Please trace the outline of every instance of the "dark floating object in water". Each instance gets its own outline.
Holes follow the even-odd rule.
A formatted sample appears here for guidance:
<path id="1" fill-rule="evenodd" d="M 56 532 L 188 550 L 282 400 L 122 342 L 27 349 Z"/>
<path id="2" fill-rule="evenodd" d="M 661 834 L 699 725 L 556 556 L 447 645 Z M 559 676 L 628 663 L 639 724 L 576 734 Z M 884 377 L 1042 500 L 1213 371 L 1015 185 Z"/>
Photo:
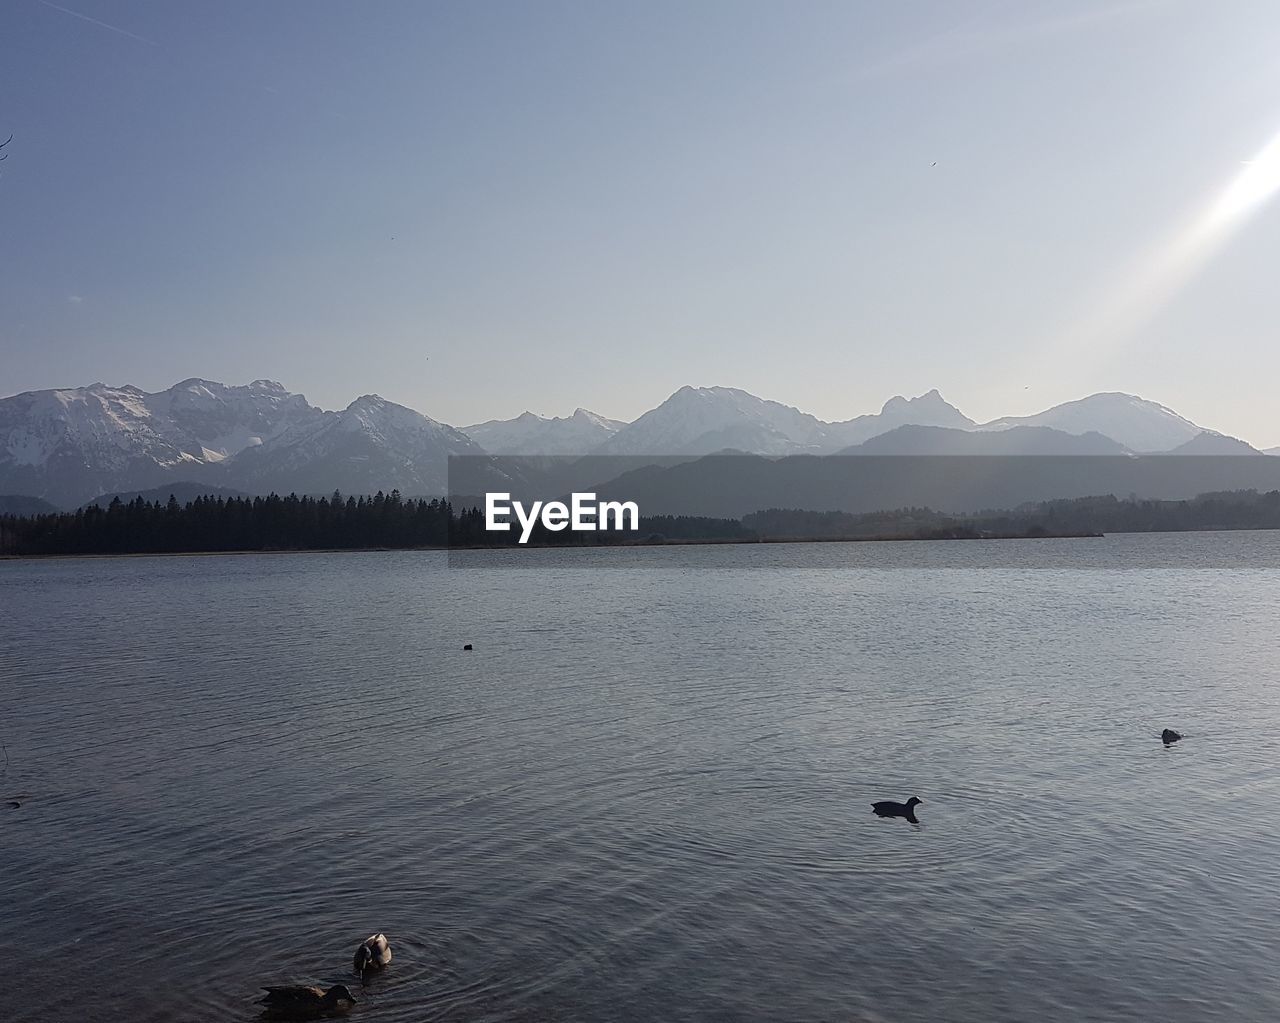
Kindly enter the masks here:
<path id="1" fill-rule="evenodd" d="M 1161 737 L 1162 741 L 1165 745 L 1169 745 L 1182 739 L 1184 737 L 1179 733 L 1167 728 L 1163 730 Z"/>
<path id="2" fill-rule="evenodd" d="M 20 800 L 10 800 L 7 805 L 11 808 L 16 809 L 21 808 L 22 804 Z"/>
<path id="3" fill-rule="evenodd" d="M 463 651 L 473 651 L 473 645 L 469 643 L 463 646 Z"/>
<path id="4" fill-rule="evenodd" d="M 914 812 L 914 807 L 923 801 L 918 797 L 913 796 L 905 803 L 893 801 L 880 801 L 872 804 L 873 812 L 879 817 L 903 817 L 912 823 L 919 823 Z"/>
<path id="5" fill-rule="evenodd" d="M 292 1019 L 310 1019 L 355 1005 L 356 1000 L 346 986 L 339 984 L 326 989 L 316 986 L 298 986 L 266 987 L 267 994 L 258 1002 L 266 1007 L 267 1014 L 273 1018 Z"/>
<path id="6" fill-rule="evenodd" d="M 365 939 L 356 950 L 353 967 L 354 971 L 363 979 L 368 971 L 384 969 L 392 960 L 392 955 L 388 940 L 384 934 L 376 933 Z"/>

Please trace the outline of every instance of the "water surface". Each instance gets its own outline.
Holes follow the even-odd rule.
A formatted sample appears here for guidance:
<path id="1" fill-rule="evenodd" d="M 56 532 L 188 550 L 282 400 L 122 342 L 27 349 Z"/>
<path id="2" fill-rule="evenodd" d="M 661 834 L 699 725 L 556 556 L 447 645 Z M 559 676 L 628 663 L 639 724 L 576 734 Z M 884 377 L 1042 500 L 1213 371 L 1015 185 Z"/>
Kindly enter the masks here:
<path id="1" fill-rule="evenodd" d="M 1280 1014 L 1274 955 L 1280 935 L 1280 696 L 1280 533 L 1219 533 L 1078 540 L 477 552 L 487 571 L 462 570 L 442 552 L 96 559 L 0 563 L 0 734 L 10 761 L 0 769 L 0 954 L 9 965 L 8 1020 L 252 1020 L 260 984 L 347 981 L 353 946 L 374 928 L 387 931 L 397 954 L 391 970 L 362 991 L 352 1019 L 421 1020 L 1275 1020 Z M 921 795 L 920 826 L 870 815 L 871 800 Z M 1166 725 L 1188 736 L 1167 750 L 1157 736 Z"/>

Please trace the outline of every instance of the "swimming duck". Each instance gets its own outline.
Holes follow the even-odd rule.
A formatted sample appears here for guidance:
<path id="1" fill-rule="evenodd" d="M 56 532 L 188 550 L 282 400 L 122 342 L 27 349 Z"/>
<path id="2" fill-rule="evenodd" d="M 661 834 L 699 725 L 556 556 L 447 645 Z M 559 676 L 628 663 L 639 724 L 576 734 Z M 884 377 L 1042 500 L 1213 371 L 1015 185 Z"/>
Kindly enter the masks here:
<path id="1" fill-rule="evenodd" d="M 1181 734 L 1173 730 L 1167 728 L 1163 730 L 1161 737 L 1162 741 L 1165 745 L 1169 745 L 1182 739 L 1183 737 Z"/>
<path id="2" fill-rule="evenodd" d="M 914 807 L 923 802 L 919 797 L 913 796 L 905 803 L 893 801 L 880 801 L 872 804 L 873 812 L 879 817 L 904 817 L 912 823 L 919 823 L 914 813 Z"/>
<path id="3" fill-rule="evenodd" d="M 368 970 L 381 970 L 391 962 L 392 955 L 388 940 L 383 933 L 376 933 L 364 940 L 357 949 L 354 958 L 354 971 L 363 978 Z"/>
<path id="4" fill-rule="evenodd" d="M 263 988 L 268 993 L 258 1002 L 266 1007 L 268 1017 L 283 1019 L 311 1019 L 337 1011 L 344 1011 L 357 1002 L 346 986 L 339 984 L 326 989 L 316 986 L 288 986 Z"/>

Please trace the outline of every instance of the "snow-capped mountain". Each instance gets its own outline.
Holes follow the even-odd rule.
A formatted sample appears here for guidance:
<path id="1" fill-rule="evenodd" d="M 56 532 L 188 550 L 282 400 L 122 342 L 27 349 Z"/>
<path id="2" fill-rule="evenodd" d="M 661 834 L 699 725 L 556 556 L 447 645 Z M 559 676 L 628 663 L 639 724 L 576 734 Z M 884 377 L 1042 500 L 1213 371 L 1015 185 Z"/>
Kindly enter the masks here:
<path id="1" fill-rule="evenodd" d="M 538 455 L 557 456 L 587 454 L 602 444 L 625 426 L 624 422 L 609 419 L 579 407 L 572 416 L 551 418 L 543 417 L 527 411 L 514 419 L 502 421 L 494 420 L 462 428 L 462 432 L 491 454 L 534 456 Z"/>
<path id="2" fill-rule="evenodd" d="M 1016 426 L 1045 426 L 1075 434 L 1098 432 L 1139 453 L 1168 451 L 1190 440 L 1203 432 L 1203 428 L 1189 421 L 1166 407 L 1133 395 L 1116 392 L 1104 392 L 1055 406 L 1036 415 L 1002 418 L 977 426 L 978 430 L 1001 430 Z"/>
<path id="3" fill-rule="evenodd" d="M 243 386 L 231 386 L 200 379 L 189 379 L 151 397 L 149 405 L 154 415 L 166 418 L 186 434 L 195 438 L 200 446 L 202 460 L 209 462 L 221 461 L 247 448 L 264 443 L 300 425 L 316 421 L 322 411 L 310 405 L 302 395 L 289 393 L 278 381 L 258 380 Z"/>
<path id="4" fill-rule="evenodd" d="M 1124 455 L 1130 453 L 1115 441 L 1094 431 L 1081 434 L 1073 434 L 1043 426 L 1018 426 L 999 431 L 978 431 L 929 426 L 904 425 L 843 450 L 841 455 L 975 455 L 992 456 Z"/>
<path id="5" fill-rule="evenodd" d="M 480 423 L 464 432 L 374 395 L 359 398 L 341 412 L 325 412 L 270 380 L 236 387 L 193 378 L 160 392 L 104 385 L 28 392 L 0 400 L 0 494 L 23 495 L 71 508 L 104 493 L 144 491 L 183 482 L 253 493 L 368 493 L 399 488 L 407 497 L 446 493 L 448 455 L 510 455 L 696 456 L 728 450 L 767 455 L 827 454 L 854 448 L 861 453 L 1110 453 L 1251 454 L 1255 449 L 1240 441 L 1202 428 L 1157 403 L 1122 393 L 1097 394 L 1029 416 L 1004 418 L 978 426 L 934 390 L 914 398 L 892 397 L 878 413 L 829 423 L 789 406 L 728 387 L 684 387 L 630 425 L 579 409 L 570 417 L 549 419 L 527 413 L 513 420 Z M 478 478 L 517 470 L 500 460 L 477 467 Z M 965 440 L 966 434 L 990 435 L 1008 433 L 998 440 Z"/>
<path id="6" fill-rule="evenodd" d="M 360 397 L 341 412 L 322 412 L 320 416 L 240 454 L 225 465 L 225 484 L 253 494 L 270 491 L 321 494 L 337 489 L 352 495 L 397 489 L 407 496 L 442 495 L 447 492 L 447 460 L 450 455 L 484 455 L 483 449 L 457 429 L 373 394 Z"/>
<path id="7" fill-rule="evenodd" d="M 829 442 L 821 421 L 792 407 L 759 398 L 737 388 L 684 386 L 659 405 L 620 430 L 596 449 L 595 453 L 602 455 L 700 455 L 728 449 L 775 455 L 822 450 Z"/>
<path id="8" fill-rule="evenodd" d="M 361 494 L 398 488 L 406 495 L 445 494 L 449 454 L 484 454 L 481 448 L 457 430 L 376 396 L 362 396 L 341 412 L 325 412 L 275 382 L 262 380 L 240 387 L 191 378 L 159 393 L 97 384 L 83 388 L 30 392 L 0 400 L 0 492 L 43 498 L 68 508 L 105 493 L 142 491 L 186 481 L 251 493 L 328 493 L 335 488 Z"/>
<path id="9" fill-rule="evenodd" d="M 885 403 L 880 413 L 864 415 L 847 421 L 830 423 L 778 402 L 762 399 L 739 389 L 726 387 L 683 387 L 660 405 L 619 431 L 596 450 L 596 454 L 659 455 L 699 455 L 729 449 L 759 454 L 831 453 L 902 425 L 911 424 L 967 428 L 974 422 L 944 400 L 936 390 L 912 399 L 896 396 Z"/>
<path id="10" fill-rule="evenodd" d="M 0 400 L 0 492 L 39 496 L 61 505 L 76 504 L 106 490 L 145 489 L 175 478 L 195 479 L 210 466 L 323 414 L 298 395 L 291 394 L 277 383 L 261 380 L 238 388 L 192 378 L 162 392 L 147 393 L 133 386 L 112 387 L 99 383 L 86 387 L 28 392 Z"/>

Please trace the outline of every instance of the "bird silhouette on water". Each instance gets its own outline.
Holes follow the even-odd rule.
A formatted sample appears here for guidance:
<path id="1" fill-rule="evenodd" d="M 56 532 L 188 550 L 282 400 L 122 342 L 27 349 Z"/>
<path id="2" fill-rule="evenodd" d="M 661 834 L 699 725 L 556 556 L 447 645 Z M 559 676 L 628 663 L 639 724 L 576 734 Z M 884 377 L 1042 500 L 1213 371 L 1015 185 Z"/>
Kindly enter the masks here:
<path id="1" fill-rule="evenodd" d="M 915 806 L 923 802 L 919 797 L 913 796 L 905 803 L 893 801 L 880 801 L 872 804 L 873 812 L 880 817 L 903 817 L 912 823 L 919 823 L 914 812 Z"/>
<path id="2" fill-rule="evenodd" d="M 1173 730 L 1167 728 L 1163 730 L 1161 737 L 1163 743 L 1167 746 L 1179 741 L 1184 737 L 1181 734 Z"/>
<path id="3" fill-rule="evenodd" d="M 316 986 L 286 986 L 265 988 L 267 993 L 259 1002 L 264 1008 L 268 1019 L 313 1019 L 350 1008 L 357 1001 L 346 986 L 339 984 L 326 989 Z"/>

